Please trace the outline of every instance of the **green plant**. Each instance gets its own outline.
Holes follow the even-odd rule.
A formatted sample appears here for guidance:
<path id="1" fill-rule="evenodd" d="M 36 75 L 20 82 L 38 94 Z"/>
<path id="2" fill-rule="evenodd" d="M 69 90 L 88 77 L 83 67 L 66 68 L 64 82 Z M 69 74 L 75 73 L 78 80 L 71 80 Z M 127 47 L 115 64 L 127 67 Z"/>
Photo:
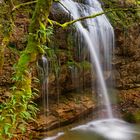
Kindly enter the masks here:
<path id="1" fill-rule="evenodd" d="M 13 137 L 14 135 L 11 131 L 11 129 L 15 130 L 16 128 L 20 129 L 22 133 L 26 131 L 26 126 L 28 121 L 30 120 L 35 121 L 36 114 L 38 110 L 37 105 L 33 102 L 31 100 L 29 96 L 22 95 L 21 98 L 20 103 L 18 99 L 15 95 L 12 95 L 12 96 L 9 102 L 8 103 L 4 103 L 0 105 L 0 114 L 1 112 L 0 119 L 0 120 L 1 125 L 8 116 L 10 118 L 9 123 L 5 123 L 3 128 L 0 133 L 0 135 L 4 135 L 7 136 L 7 139 Z M 19 124 L 17 128 L 15 127 L 18 122 Z M 17 107 L 19 112 L 15 112 L 17 109 Z M 7 111 L 2 113 L 3 110 L 5 110 Z M 32 94 L 32 98 L 34 96 L 35 94 Z"/>
<path id="2" fill-rule="evenodd" d="M 112 10 L 112 12 L 108 12 L 107 15 L 109 18 L 111 22 L 114 26 L 115 28 L 116 26 L 124 29 L 129 29 L 127 28 L 131 27 L 135 20 L 137 20 L 138 15 L 136 14 L 140 11 L 139 10 L 138 4 L 137 6 L 139 0 L 137 1 L 138 0 L 134 1 L 131 1 L 131 2 L 123 0 L 122 4 L 123 3 L 125 4 L 121 5 L 119 1 L 115 0 L 107 1 L 109 0 L 102 0 L 102 1 L 104 4 L 104 9 L 106 10 L 111 9 L 115 9 L 117 10 Z"/>
<path id="3" fill-rule="evenodd" d="M 21 129 L 22 132 L 25 131 L 25 127 L 29 119 L 30 120 L 34 120 L 35 114 L 36 116 L 37 109 L 36 105 L 31 101 L 33 96 L 32 94 L 31 87 L 32 89 L 31 80 L 32 80 L 31 75 L 32 67 L 31 69 L 31 64 L 35 64 L 35 63 L 41 55 L 43 55 L 44 51 L 41 45 L 45 45 L 48 40 L 48 36 L 51 35 L 51 32 L 47 33 L 50 28 L 48 30 L 46 27 L 46 22 L 49 15 L 50 8 L 52 4 L 52 0 L 47 1 L 45 0 L 38 0 L 36 4 L 35 9 L 33 13 L 32 19 L 29 26 L 28 34 L 27 45 L 25 49 L 21 54 L 17 64 L 15 66 L 15 73 L 12 79 L 15 83 L 11 91 L 12 96 L 7 101 L 1 105 L 0 112 L 0 139 L 5 139 L 7 140 L 14 136 L 17 130 Z M 9 9 L 5 8 L 3 12 L 9 11 L 10 12 L 6 15 L 10 15 L 9 21 L 11 22 L 12 16 L 14 11 L 12 11 L 15 6 L 14 5 L 12 0 L 7 0 L 2 3 L 6 4 L 6 6 L 10 7 Z M 4 48 L 9 40 L 5 43 L 5 39 L 7 39 L 8 38 L 4 38 Z M 0 20 L 7 18 L 4 14 Z M 0 26 L 4 25 L 2 21 Z M 9 28 L 6 28 L 6 31 L 9 31 Z M 4 34 L 4 32 L 1 33 Z M 1 9 L 0 12 L 2 11 Z M 8 36 L 9 38 L 9 33 Z M 3 54 L 3 49 L 2 52 Z"/>

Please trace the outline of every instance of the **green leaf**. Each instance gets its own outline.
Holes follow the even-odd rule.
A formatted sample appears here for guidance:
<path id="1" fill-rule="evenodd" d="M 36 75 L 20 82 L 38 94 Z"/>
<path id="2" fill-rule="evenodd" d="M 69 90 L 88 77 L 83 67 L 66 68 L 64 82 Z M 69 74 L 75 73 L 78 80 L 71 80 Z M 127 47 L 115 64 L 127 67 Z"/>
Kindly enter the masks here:
<path id="1" fill-rule="evenodd" d="M 40 80 L 38 78 L 34 77 L 33 76 L 33 81 L 36 83 L 40 83 Z"/>
<path id="2" fill-rule="evenodd" d="M 39 93 L 39 90 L 35 88 L 33 88 L 33 90 Z"/>
<path id="3" fill-rule="evenodd" d="M 26 96 L 24 95 L 20 96 L 22 97 L 22 102 L 25 103 L 26 101 Z"/>
<path id="4" fill-rule="evenodd" d="M 22 118 L 27 120 L 31 118 L 31 114 L 29 112 L 25 111 L 21 112 L 20 114 Z"/>
<path id="5" fill-rule="evenodd" d="M 32 97 L 39 97 L 39 96 L 36 92 L 32 92 Z"/>
<path id="6" fill-rule="evenodd" d="M 13 126 L 11 124 L 7 123 L 6 122 L 3 129 L 3 133 L 7 135 L 9 135 L 9 129 Z"/>
<path id="7" fill-rule="evenodd" d="M 23 132 L 21 133 L 25 133 L 26 132 L 26 128 L 24 124 L 20 124 L 18 128 Z"/>
<path id="8" fill-rule="evenodd" d="M 5 118 L 6 117 L 0 116 L 0 122 L 4 120 Z"/>
<path id="9" fill-rule="evenodd" d="M 45 24 L 43 24 L 40 20 L 39 22 L 41 31 L 42 30 L 46 30 L 46 28 Z"/>
<path id="10" fill-rule="evenodd" d="M 9 113 L 14 113 L 13 110 L 14 109 L 9 109 Z"/>
<path id="11" fill-rule="evenodd" d="M 48 26 L 48 28 L 46 30 L 46 34 L 48 38 L 52 36 L 53 34 L 53 27 L 52 26 Z"/>
<path id="12" fill-rule="evenodd" d="M 10 89 L 14 91 L 15 90 L 18 88 L 15 86 L 11 87 Z"/>
<path id="13" fill-rule="evenodd" d="M 11 116 L 12 122 L 12 124 L 15 124 L 16 120 L 16 116 L 18 115 L 14 114 Z"/>

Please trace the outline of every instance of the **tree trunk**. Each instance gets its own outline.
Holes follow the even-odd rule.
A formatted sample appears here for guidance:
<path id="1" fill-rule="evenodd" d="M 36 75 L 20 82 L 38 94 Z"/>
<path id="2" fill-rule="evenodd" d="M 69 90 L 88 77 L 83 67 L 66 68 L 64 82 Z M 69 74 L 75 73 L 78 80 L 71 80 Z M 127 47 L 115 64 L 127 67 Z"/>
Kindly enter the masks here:
<path id="1" fill-rule="evenodd" d="M 16 84 L 13 88 L 12 98 L 9 101 L 4 108 L 0 117 L 4 119 L 0 119 L 0 130 L 2 130 L 0 133 L 0 139 L 8 139 L 8 137 L 12 137 L 12 134 L 19 128 L 20 122 L 21 124 L 25 118 L 26 121 L 26 115 L 28 115 L 28 104 L 31 99 L 32 92 L 31 89 L 31 73 L 32 69 L 31 69 L 33 62 L 34 64 L 43 53 L 43 49 L 41 47 L 42 43 L 44 43 L 38 35 L 37 35 L 40 28 L 40 23 L 46 26 L 47 22 L 47 19 L 49 15 L 50 8 L 53 2 L 52 0 L 38 0 L 35 9 L 29 28 L 29 33 L 27 46 L 25 50 L 22 54 L 15 68 L 15 75 L 13 79 L 14 79 Z"/>

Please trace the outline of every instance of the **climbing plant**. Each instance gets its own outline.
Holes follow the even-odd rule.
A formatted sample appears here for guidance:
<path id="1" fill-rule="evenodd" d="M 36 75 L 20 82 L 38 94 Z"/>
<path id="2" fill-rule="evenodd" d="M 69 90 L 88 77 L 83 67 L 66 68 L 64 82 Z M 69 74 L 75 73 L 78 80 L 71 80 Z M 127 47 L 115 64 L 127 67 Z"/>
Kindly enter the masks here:
<path id="1" fill-rule="evenodd" d="M 47 19 L 49 14 L 50 8 L 52 4 L 52 0 L 38 0 L 33 14 L 29 28 L 28 40 L 26 49 L 23 51 L 19 59 L 17 64 L 15 66 L 15 73 L 13 79 L 15 81 L 15 85 L 13 86 L 11 91 L 12 95 L 8 102 L 1 105 L 0 108 L 0 138 L 1 140 L 6 139 L 10 139 L 15 136 L 14 135 L 16 131 L 16 130 L 20 129 L 24 132 L 24 124 L 25 126 L 27 120 L 32 119 L 32 118 L 36 113 L 36 108 L 32 102 L 31 101 L 32 96 L 31 85 L 31 65 L 37 61 L 37 60 L 44 52 L 43 48 L 41 46 L 47 41 L 46 34 Z M 10 4 L 8 3 L 4 2 L 8 5 Z"/>

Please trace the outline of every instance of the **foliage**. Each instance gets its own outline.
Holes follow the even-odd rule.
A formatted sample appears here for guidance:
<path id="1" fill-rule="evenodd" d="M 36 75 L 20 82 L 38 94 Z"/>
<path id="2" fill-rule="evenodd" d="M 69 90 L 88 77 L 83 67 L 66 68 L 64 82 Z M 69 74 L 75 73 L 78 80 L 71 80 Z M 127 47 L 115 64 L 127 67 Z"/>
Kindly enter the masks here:
<path id="1" fill-rule="evenodd" d="M 13 137 L 17 129 L 18 130 L 19 129 L 24 132 L 26 127 L 25 127 L 27 123 L 28 120 L 34 120 L 35 114 L 36 116 L 37 109 L 36 105 L 31 101 L 33 96 L 37 93 L 32 93 L 31 88 L 31 64 L 36 62 L 40 55 L 41 55 L 45 52 L 44 51 L 42 47 L 46 42 L 47 41 L 49 41 L 49 36 L 50 36 L 52 32 L 48 32 L 52 29 L 46 27 L 46 20 L 49 14 L 49 10 L 52 3 L 52 1 L 51 0 L 45 1 L 47 0 L 38 0 L 35 9 L 29 28 L 28 42 L 27 45 L 26 49 L 21 53 L 20 58 L 15 66 L 15 74 L 12 79 L 15 83 L 15 84 L 11 89 L 12 96 L 11 97 L 7 102 L 2 104 L 0 107 L 0 139 L 7 139 L 7 140 Z M 14 7 L 13 3 L 14 2 L 10 0 L 10 4 L 6 2 L 6 4 L 12 6 L 12 8 Z M 7 14 L 11 14 L 13 13 L 9 13 Z"/>
<path id="2" fill-rule="evenodd" d="M 138 1 L 133 0 L 132 2 L 128 0 L 129 1 L 124 1 L 120 2 L 115 0 L 107 1 L 109 0 L 102 0 L 102 1 L 104 4 L 104 8 L 107 9 L 111 9 L 109 8 L 115 9 L 119 9 L 111 12 L 108 12 L 107 14 L 110 20 L 114 26 L 114 27 L 119 26 L 119 27 L 127 29 L 127 28 L 131 27 L 133 23 L 139 19 L 138 13 L 140 9 L 139 10 L 139 5 L 137 5 Z"/>
<path id="3" fill-rule="evenodd" d="M 20 103 L 17 97 L 13 95 L 12 96 L 9 102 L 7 103 L 1 104 L 0 109 L 1 114 L 4 110 L 7 110 L 7 112 L 3 114 L 5 115 L 0 115 L 0 124 L 1 124 L 5 125 L 4 126 L 0 133 L 0 137 L 2 136 L 6 136 L 7 139 L 12 137 L 15 136 L 13 132 L 18 129 L 22 132 L 25 132 L 28 119 L 29 120 L 33 120 L 34 122 L 34 119 L 38 110 L 36 104 L 32 102 L 29 96 L 22 95 L 21 97 L 21 101 Z M 6 123 L 3 124 L 3 123 L 5 119 L 6 121 L 7 117 L 11 118 L 10 119 L 10 121 Z M 20 109 L 23 111 L 18 112 L 17 111 L 17 107 L 19 111 Z M 13 87 L 14 92 L 17 89 Z M 21 108 L 24 108 L 25 110 L 22 109 Z M 18 126 L 15 125 L 18 124 Z"/>

